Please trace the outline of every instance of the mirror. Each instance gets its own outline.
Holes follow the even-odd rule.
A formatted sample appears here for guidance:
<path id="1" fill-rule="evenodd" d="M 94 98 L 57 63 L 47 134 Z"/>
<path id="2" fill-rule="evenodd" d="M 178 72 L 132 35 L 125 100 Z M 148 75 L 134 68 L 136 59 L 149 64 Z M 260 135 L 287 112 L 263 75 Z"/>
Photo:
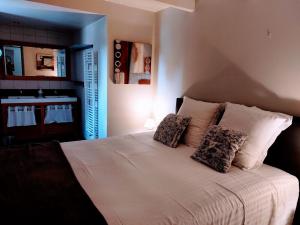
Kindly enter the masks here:
<path id="1" fill-rule="evenodd" d="M 17 46 L 5 46 L 3 47 L 5 66 L 5 74 L 9 75 L 18 76 L 22 76 L 23 72 L 22 61 L 22 51 L 21 47 Z"/>
<path id="2" fill-rule="evenodd" d="M 24 76 L 40 76 L 61 77 L 66 77 L 65 64 L 65 50 L 63 49 L 38 48 L 34 47 L 29 47 L 23 46 L 24 64 Z"/>
<path id="3" fill-rule="evenodd" d="M 119 84 L 142 84 L 149 85 L 151 82 L 151 66 L 152 52 L 152 48 L 151 44 L 115 40 L 114 43 L 114 83 Z"/>
<path id="4" fill-rule="evenodd" d="M 67 78 L 66 63 L 66 49 L 50 48 L 45 48 L 29 46 L 13 45 L 4 45 L 0 47 L 1 53 L 0 59 L 3 56 L 2 62 L 4 67 L 4 78 L 22 78 L 20 77 L 29 78 L 41 78 L 45 77 L 52 78 Z"/>

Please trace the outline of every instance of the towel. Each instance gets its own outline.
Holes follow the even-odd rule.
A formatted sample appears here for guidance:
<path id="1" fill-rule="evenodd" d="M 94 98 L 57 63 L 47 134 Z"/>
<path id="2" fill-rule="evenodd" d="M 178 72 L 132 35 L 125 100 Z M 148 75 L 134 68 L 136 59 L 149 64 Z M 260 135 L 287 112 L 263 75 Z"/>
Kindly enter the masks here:
<path id="1" fill-rule="evenodd" d="M 58 123 L 68 123 L 73 122 L 72 110 L 72 106 L 70 105 L 48 105 L 46 109 L 46 116 L 44 122 L 45 124 Z"/>
<path id="2" fill-rule="evenodd" d="M 7 127 L 29 126 L 37 125 L 36 124 L 35 111 L 35 107 L 33 106 L 17 106 L 11 107 L 12 106 L 8 107 L 8 114 Z"/>

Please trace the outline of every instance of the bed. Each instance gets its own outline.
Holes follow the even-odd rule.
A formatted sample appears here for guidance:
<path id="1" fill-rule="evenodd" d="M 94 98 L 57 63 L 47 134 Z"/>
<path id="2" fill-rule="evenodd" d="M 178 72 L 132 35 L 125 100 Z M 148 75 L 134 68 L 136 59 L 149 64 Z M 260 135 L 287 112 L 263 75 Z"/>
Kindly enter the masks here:
<path id="1" fill-rule="evenodd" d="M 22 158 L 16 165 L 21 165 L 25 168 L 24 175 L 30 174 L 30 178 L 36 178 L 36 170 L 41 170 L 43 179 L 45 174 L 50 178 L 46 180 L 52 185 L 50 189 L 43 184 L 43 192 L 36 196 L 40 197 L 56 195 L 55 191 L 59 190 L 60 194 L 53 202 L 48 214 L 48 208 L 39 211 L 46 212 L 47 219 L 39 218 L 36 223 L 23 220 L 23 224 L 58 224 L 50 222 L 55 216 L 58 222 L 61 218 L 57 214 L 68 206 L 68 210 L 61 215 L 71 215 L 67 222 L 59 224 L 110 225 L 121 225 L 179 224 L 185 225 L 228 224 L 232 225 L 255 224 L 287 225 L 292 223 L 299 194 L 299 184 L 297 179 L 299 175 L 300 127 L 299 119 L 295 118 L 293 125 L 281 134 L 270 150 L 264 165 L 258 169 L 245 171 L 233 166 L 227 174 L 220 173 L 204 165 L 194 161 L 189 157 L 196 150 L 182 144 L 175 149 L 166 146 L 153 140 L 153 132 L 114 137 L 102 140 L 61 143 L 61 150 L 53 145 L 31 150 L 20 150 L 22 157 L 18 154 L 14 155 L 14 159 Z M 4 202 L 5 197 L 9 199 L 13 196 L 22 196 L 26 193 L 11 193 L 9 188 L 4 189 L 7 193 L 3 194 L 3 187 L 0 185 L 0 212 L 9 212 Z M 36 205 L 26 204 L 25 210 L 25 219 L 30 220 L 26 215 L 34 215 Z M 48 159 L 51 153 L 50 167 L 55 170 L 52 174 L 39 158 Z M 0 154 L 0 162 L 7 162 L 12 156 Z M 66 204 L 56 208 L 55 202 L 60 202 L 62 198 Z M 0 180 L 6 180 L 1 171 L 4 166 L 0 163 Z M 183 100 L 177 99 L 177 110 Z M 13 218 L 13 211 L 10 217 L 3 213 L 4 218 Z M 33 157 L 38 158 L 36 162 L 31 161 Z M 57 167 L 62 167 L 61 171 L 57 171 Z M 10 225 L 18 224 L 10 221 Z M 16 179 L 18 185 L 21 179 Z M 25 161 L 29 165 L 24 167 Z M 26 185 L 30 187 L 27 180 Z M 73 180 L 68 179 L 73 176 Z"/>
<path id="2" fill-rule="evenodd" d="M 173 149 L 153 140 L 153 132 L 109 138 L 104 140 L 72 142 L 62 144 L 62 148 L 68 159 L 80 183 L 95 205 L 105 218 L 108 224 L 116 225 L 125 224 L 184 224 L 188 225 L 197 224 L 228 224 L 232 225 L 249 224 L 290 224 L 296 207 L 298 196 L 298 180 L 293 176 L 279 169 L 266 165 L 256 170 L 244 171 L 234 166 L 228 174 L 219 173 L 204 165 L 193 161 L 189 158 L 195 149 L 182 145 Z"/>

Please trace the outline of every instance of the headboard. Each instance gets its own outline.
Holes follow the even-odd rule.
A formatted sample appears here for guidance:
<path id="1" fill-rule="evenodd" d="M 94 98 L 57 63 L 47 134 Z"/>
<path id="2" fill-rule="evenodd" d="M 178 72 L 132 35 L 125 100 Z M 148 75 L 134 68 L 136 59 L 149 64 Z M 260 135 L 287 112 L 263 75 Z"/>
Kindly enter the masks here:
<path id="1" fill-rule="evenodd" d="M 269 151 L 264 163 L 269 165 L 283 170 L 297 177 L 300 182 L 300 117 L 293 117 L 293 124 L 289 128 L 282 132 L 276 140 L 274 144 L 270 147 Z M 294 224 L 300 224 L 300 202 L 298 202 L 297 211 L 295 218 Z M 183 103 L 183 98 L 176 98 L 176 114 Z"/>

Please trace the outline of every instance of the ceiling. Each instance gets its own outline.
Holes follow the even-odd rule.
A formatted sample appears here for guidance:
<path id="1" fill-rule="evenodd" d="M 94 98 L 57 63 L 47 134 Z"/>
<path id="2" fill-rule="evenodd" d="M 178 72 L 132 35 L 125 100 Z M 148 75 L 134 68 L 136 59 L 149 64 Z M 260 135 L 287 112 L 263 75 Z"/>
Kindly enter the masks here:
<path id="1" fill-rule="evenodd" d="M 157 12 L 170 7 L 166 4 L 161 2 L 158 2 L 150 0 L 151 1 L 147 0 L 104 0 L 106 1 L 118 4 L 125 5 L 129 7 L 137 8 L 153 12 Z"/>
<path id="2" fill-rule="evenodd" d="M 141 9 L 149 11 L 156 12 L 169 8 L 175 8 L 186 11 L 191 12 L 195 11 L 195 0 L 105 0 L 105 1 L 114 3 L 129 6 L 127 7 L 132 7 Z"/>
<path id="3" fill-rule="evenodd" d="M 31 2 L 20 0 L 0 0 L 0 23 L 12 24 L 24 26 L 30 26 L 34 27 L 36 26 L 49 29 L 53 28 L 58 29 L 79 29 L 89 24 L 98 20 L 102 17 L 101 15 L 71 10 L 54 6 L 44 5 L 39 3 Z"/>

